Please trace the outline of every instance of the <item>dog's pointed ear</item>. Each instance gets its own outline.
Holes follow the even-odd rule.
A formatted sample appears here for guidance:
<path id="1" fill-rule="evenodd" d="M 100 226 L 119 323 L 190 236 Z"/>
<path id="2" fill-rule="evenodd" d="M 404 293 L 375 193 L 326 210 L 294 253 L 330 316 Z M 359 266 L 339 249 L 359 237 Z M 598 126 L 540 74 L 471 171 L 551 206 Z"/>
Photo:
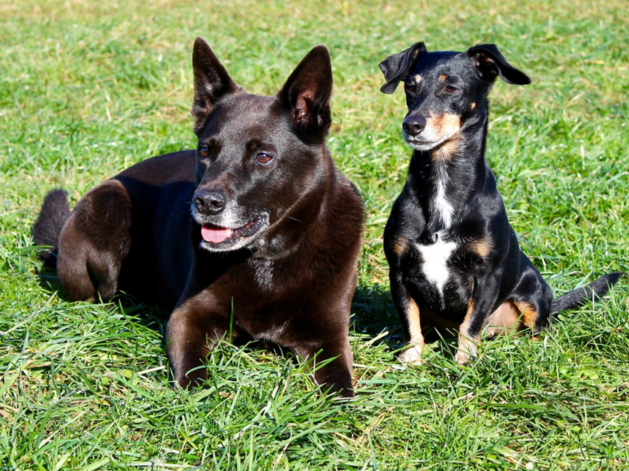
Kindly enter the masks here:
<path id="1" fill-rule="evenodd" d="M 480 44 L 469 48 L 466 52 L 470 59 L 472 65 L 476 70 L 481 79 L 487 82 L 493 82 L 498 75 L 507 84 L 523 85 L 531 84 L 531 80 L 525 73 L 514 67 L 509 63 L 494 44 Z"/>
<path id="2" fill-rule="evenodd" d="M 282 88 L 277 94 L 278 100 L 290 111 L 293 124 L 299 131 L 320 137 L 325 136 L 331 124 L 331 118 L 330 101 L 332 93 L 333 81 L 331 62 L 329 52 L 325 46 L 320 45 L 315 47 L 309 52 L 292 73 Z"/>
<path id="3" fill-rule="evenodd" d="M 217 58 L 208 44 L 201 37 L 197 37 L 194 44 L 193 51 L 194 95 L 193 106 L 191 112 L 195 120 L 194 127 L 195 134 L 200 132 L 208 115 L 213 111 L 218 101 L 224 96 L 242 90 L 229 75 L 224 67 Z"/>
<path id="4" fill-rule="evenodd" d="M 405 81 L 412 69 L 417 62 L 427 51 L 424 42 L 418 42 L 406 50 L 388 57 L 378 65 L 385 77 L 386 83 L 379 89 L 386 94 L 392 94 L 396 89 L 400 81 Z"/>

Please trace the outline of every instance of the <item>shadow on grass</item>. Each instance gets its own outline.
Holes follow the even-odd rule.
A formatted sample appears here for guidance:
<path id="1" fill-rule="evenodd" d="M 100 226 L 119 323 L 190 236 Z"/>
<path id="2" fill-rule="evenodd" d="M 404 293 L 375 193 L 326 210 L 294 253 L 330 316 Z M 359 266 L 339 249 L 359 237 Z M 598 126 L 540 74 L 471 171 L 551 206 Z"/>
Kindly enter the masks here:
<path id="1" fill-rule="evenodd" d="M 375 343 L 383 343 L 392 351 L 399 351 L 404 345 L 402 325 L 392 300 L 390 291 L 377 284 L 372 286 L 361 285 L 357 287 L 352 304 L 351 330 L 356 333 L 365 335 L 372 339 L 377 339 Z M 438 331 L 430 327 L 424 330 L 424 339 L 427 344 L 434 344 L 433 348 L 446 356 L 454 356 L 456 352 L 456 334 L 448 331 Z"/>
<path id="2" fill-rule="evenodd" d="M 366 341 L 374 340 L 378 344 L 385 344 L 391 352 L 395 352 L 404 347 L 404 341 L 401 323 L 393 303 L 390 292 L 381 285 L 358 285 L 353 298 L 350 332 L 367 337 Z M 166 327 L 170 312 L 155 305 L 145 303 L 129 294 L 120 291 L 106 303 L 117 305 L 122 313 L 133 318 L 138 324 L 156 331 L 164 338 Z M 238 338 L 233 340 L 233 344 L 238 347 L 245 347 L 252 350 L 265 350 L 282 357 L 294 355 L 292 353 L 271 342 L 264 340 L 257 340 L 240 332 Z M 452 335 L 429 328 L 424 333 L 426 343 L 434 343 L 434 347 L 446 355 L 454 355 L 456 348 L 456 344 L 452 342 Z M 57 292 L 62 299 L 66 299 L 54 268 L 43 265 L 38 273 L 39 283 L 46 291 Z"/>
<path id="3" fill-rule="evenodd" d="M 122 313 L 128 316 L 133 317 L 138 324 L 151 329 L 159 333 L 164 337 L 166 324 L 170 313 L 162 309 L 155 305 L 144 303 L 129 294 L 119 291 L 109 300 L 103 304 L 117 305 Z M 55 293 L 63 300 L 68 301 L 61 285 L 55 268 L 42 263 L 37 275 L 39 285 L 48 292 Z"/>

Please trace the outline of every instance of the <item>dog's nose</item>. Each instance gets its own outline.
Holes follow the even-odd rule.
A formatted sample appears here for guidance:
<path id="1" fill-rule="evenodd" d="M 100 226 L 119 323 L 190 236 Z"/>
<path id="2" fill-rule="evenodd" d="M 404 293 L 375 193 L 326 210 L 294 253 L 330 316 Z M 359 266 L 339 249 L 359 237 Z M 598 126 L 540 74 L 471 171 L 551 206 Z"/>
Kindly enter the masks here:
<path id="1" fill-rule="evenodd" d="M 218 214 L 223 210 L 226 204 L 226 197 L 222 191 L 214 190 L 199 190 L 194 197 L 194 204 L 197 211 L 203 214 Z"/>
<path id="2" fill-rule="evenodd" d="M 426 120 L 423 116 L 419 115 L 411 116 L 405 118 L 402 125 L 404 132 L 409 136 L 414 137 L 422 132 L 426 125 Z"/>

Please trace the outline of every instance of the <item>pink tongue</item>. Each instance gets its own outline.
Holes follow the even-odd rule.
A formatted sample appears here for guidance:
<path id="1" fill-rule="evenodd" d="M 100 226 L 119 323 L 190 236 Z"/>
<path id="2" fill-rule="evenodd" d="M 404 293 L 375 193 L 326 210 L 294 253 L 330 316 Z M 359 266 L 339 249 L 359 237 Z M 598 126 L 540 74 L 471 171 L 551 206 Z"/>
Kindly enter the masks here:
<path id="1" fill-rule="evenodd" d="M 214 228 L 211 226 L 203 225 L 201 230 L 201 234 L 204 241 L 218 244 L 228 239 L 233 234 L 231 229 Z"/>

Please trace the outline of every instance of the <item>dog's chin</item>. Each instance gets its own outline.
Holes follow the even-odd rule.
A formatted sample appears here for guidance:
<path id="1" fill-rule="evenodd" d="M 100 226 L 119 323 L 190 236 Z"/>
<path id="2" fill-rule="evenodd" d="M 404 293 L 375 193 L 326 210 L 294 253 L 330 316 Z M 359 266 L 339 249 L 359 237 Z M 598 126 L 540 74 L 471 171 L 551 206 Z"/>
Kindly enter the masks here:
<path id="1" fill-rule="evenodd" d="M 238 250 L 249 246 L 265 232 L 269 225 L 266 217 L 256 217 L 240 227 L 234 228 L 227 228 L 207 223 L 201 225 L 200 230 L 203 237 L 199 247 L 211 252 L 229 252 Z"/>
<path id="2" fill-rule="evenodd" d="M 430 151 L 435 149 L 450 140 L 453 136 L 449 135 L 442 138 L 436 141 L 427 141 L 420 138 L 412 138 L 408 136 L 404 131 L 403 133 L 403 138 L 412 149 L 419 151 Z"/>

